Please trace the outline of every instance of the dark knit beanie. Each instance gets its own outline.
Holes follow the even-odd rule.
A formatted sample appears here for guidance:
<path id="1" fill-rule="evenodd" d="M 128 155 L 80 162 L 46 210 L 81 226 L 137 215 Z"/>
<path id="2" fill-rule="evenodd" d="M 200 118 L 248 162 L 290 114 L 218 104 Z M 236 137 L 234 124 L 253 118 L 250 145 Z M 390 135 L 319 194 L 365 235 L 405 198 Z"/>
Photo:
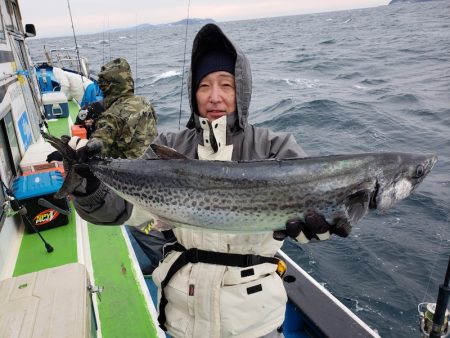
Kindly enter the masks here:
<path id="1" fill-rule="evenodd" d="M 193 72 L 193 88 L 195 93 L 201 80 L 207 75 L 213 72 L 220 71 L 225 71 L 234 75 L 235 73 L 235 56 L 224 51 L 214 50 L 206 53 L 200 56 L 194 67 Z"/>

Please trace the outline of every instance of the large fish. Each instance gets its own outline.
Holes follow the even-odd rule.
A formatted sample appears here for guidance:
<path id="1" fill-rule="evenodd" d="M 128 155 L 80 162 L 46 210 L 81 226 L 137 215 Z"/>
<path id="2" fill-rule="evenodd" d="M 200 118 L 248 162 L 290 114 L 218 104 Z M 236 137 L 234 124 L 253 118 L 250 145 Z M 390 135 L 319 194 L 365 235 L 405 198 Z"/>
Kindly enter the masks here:
<path id="1" fill-rule="evenodd" d="M 229 232 L 258 232 L 284 229 L 287 220 L 303 216 L 306 211 L 314 211 L 324 216 L 328 222 L 345 224 L 350 227 L 357 222 L 371 209 L 386 210 L 408 196 L 428 174 L 437 160 L 435 155 L 403 153 L 374 153 L 313 157 L 299 159 L 265 160 L 242 162 L 203 161 L 185 158 L 169 148 L 152 145 L 153 151 L 161 157 L 157 159 L 109 159 L 93 158 L 88 161 L 89 168 L 101 181 L 135 206 L 144 210 L 162 222 L 176 226 L 192 227 Z M 45 136 L 65 157 L 71 157 L 73 151 L 56 138 Z M 74 167 L 78 165 L 75 160 L 71 160 Z M 64 184 L 61 193 L 65 195 Z M 66 180 L 70 180 L 70 171 Z"/>

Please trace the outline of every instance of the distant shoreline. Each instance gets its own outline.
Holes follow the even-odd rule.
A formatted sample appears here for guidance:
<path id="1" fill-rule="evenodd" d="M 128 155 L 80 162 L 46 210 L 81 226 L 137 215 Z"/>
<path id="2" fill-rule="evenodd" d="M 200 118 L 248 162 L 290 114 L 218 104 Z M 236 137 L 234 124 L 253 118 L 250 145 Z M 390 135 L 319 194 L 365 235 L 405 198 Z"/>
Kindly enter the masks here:
<path id="1" fill-rule="evenodd" d="M 437 0 L 391 0 L 389 4 L 389 5 L 401 3 L 417 3 L 424 2 L 439 1 Z"/>
<path id="2" fill-rule="evenodd" d="M 185 26 L 186 24 L 191 25 L 212 23 L 216 23 L 216 21 L 210 18 L 203 18 L 205 19 L 197 18 L 193 18 L 189 19 L 184 19 L 174 22 L 162 24 L 151 24 L 147 23 L 136 25 L 137 26 L 110 29 L 104 32 L 107 33 L 112 33 L 122 31 L 133 31 L 137 29 L 148 28 L 168 27 L 179 26 Z M 97 33 L 91 33 L 94 34 L 99 34 Z"/>

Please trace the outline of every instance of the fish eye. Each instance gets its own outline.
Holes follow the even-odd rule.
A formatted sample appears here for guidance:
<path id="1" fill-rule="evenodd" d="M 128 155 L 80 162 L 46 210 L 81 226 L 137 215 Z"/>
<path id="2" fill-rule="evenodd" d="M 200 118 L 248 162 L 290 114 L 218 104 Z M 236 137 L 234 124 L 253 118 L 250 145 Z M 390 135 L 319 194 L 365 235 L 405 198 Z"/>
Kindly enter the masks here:
<path id="1" fill-rule="evenodd" d="M 415 176 L 418 178 L 422 176 L 423 176 L 424 172 L 424 168 L 423 165 L 419 165 L 416 167 L 416 171 Z"/>

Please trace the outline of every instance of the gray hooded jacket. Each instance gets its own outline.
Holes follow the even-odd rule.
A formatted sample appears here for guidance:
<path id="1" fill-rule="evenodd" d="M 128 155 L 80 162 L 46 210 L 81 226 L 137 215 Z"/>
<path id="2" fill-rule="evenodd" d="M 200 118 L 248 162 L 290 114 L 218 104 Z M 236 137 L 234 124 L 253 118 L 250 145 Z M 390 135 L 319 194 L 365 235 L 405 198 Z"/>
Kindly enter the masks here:
<path id="1" fill-rule="evenodd" d="M 191 109 L 191 116 L 185 130 L 176 133 L 170 132 L 160 134 L 153 143 L 170 147 L 190 158 L 198 158 L 197 151 L 198 145 L 203 143 L 203 131 L 200 126 L 195 97 L 195 91 L 192 84 L 192 76 L 194 67 L 199 56 L 211 49 L 224 49 L 231 53 L 236 54 L 235 73 L 236 96 L 237 102 L 237 113 L 227 116 L 227 144 L 233 144 L 232 160 L 254 160 L 276 158 L 280 159 L 284 158 L 305 157 L 305 153 L 291 134 L 283 133 L 275 133 L 268 129 L 255 127 L 247 123 L 252 90 L 252 81 L 250 65 L 248 60 L 241 50 L 235 46 L 225 35 L 217 25 L 207 24 L 199 31 L 193 43 L 191 62 L 191 70 L 189 76 L 188 87 Z M 76 198 L 74 202 L 77 210 L 81 217 L 96 224 L 122 224 L 131 216 L 132 205 L 120 198 L 101 184 L 99 189 L 90 196 Z M 151 158 L 155 156 L 150 148 L 144 153 L 143 158 Z"/>

